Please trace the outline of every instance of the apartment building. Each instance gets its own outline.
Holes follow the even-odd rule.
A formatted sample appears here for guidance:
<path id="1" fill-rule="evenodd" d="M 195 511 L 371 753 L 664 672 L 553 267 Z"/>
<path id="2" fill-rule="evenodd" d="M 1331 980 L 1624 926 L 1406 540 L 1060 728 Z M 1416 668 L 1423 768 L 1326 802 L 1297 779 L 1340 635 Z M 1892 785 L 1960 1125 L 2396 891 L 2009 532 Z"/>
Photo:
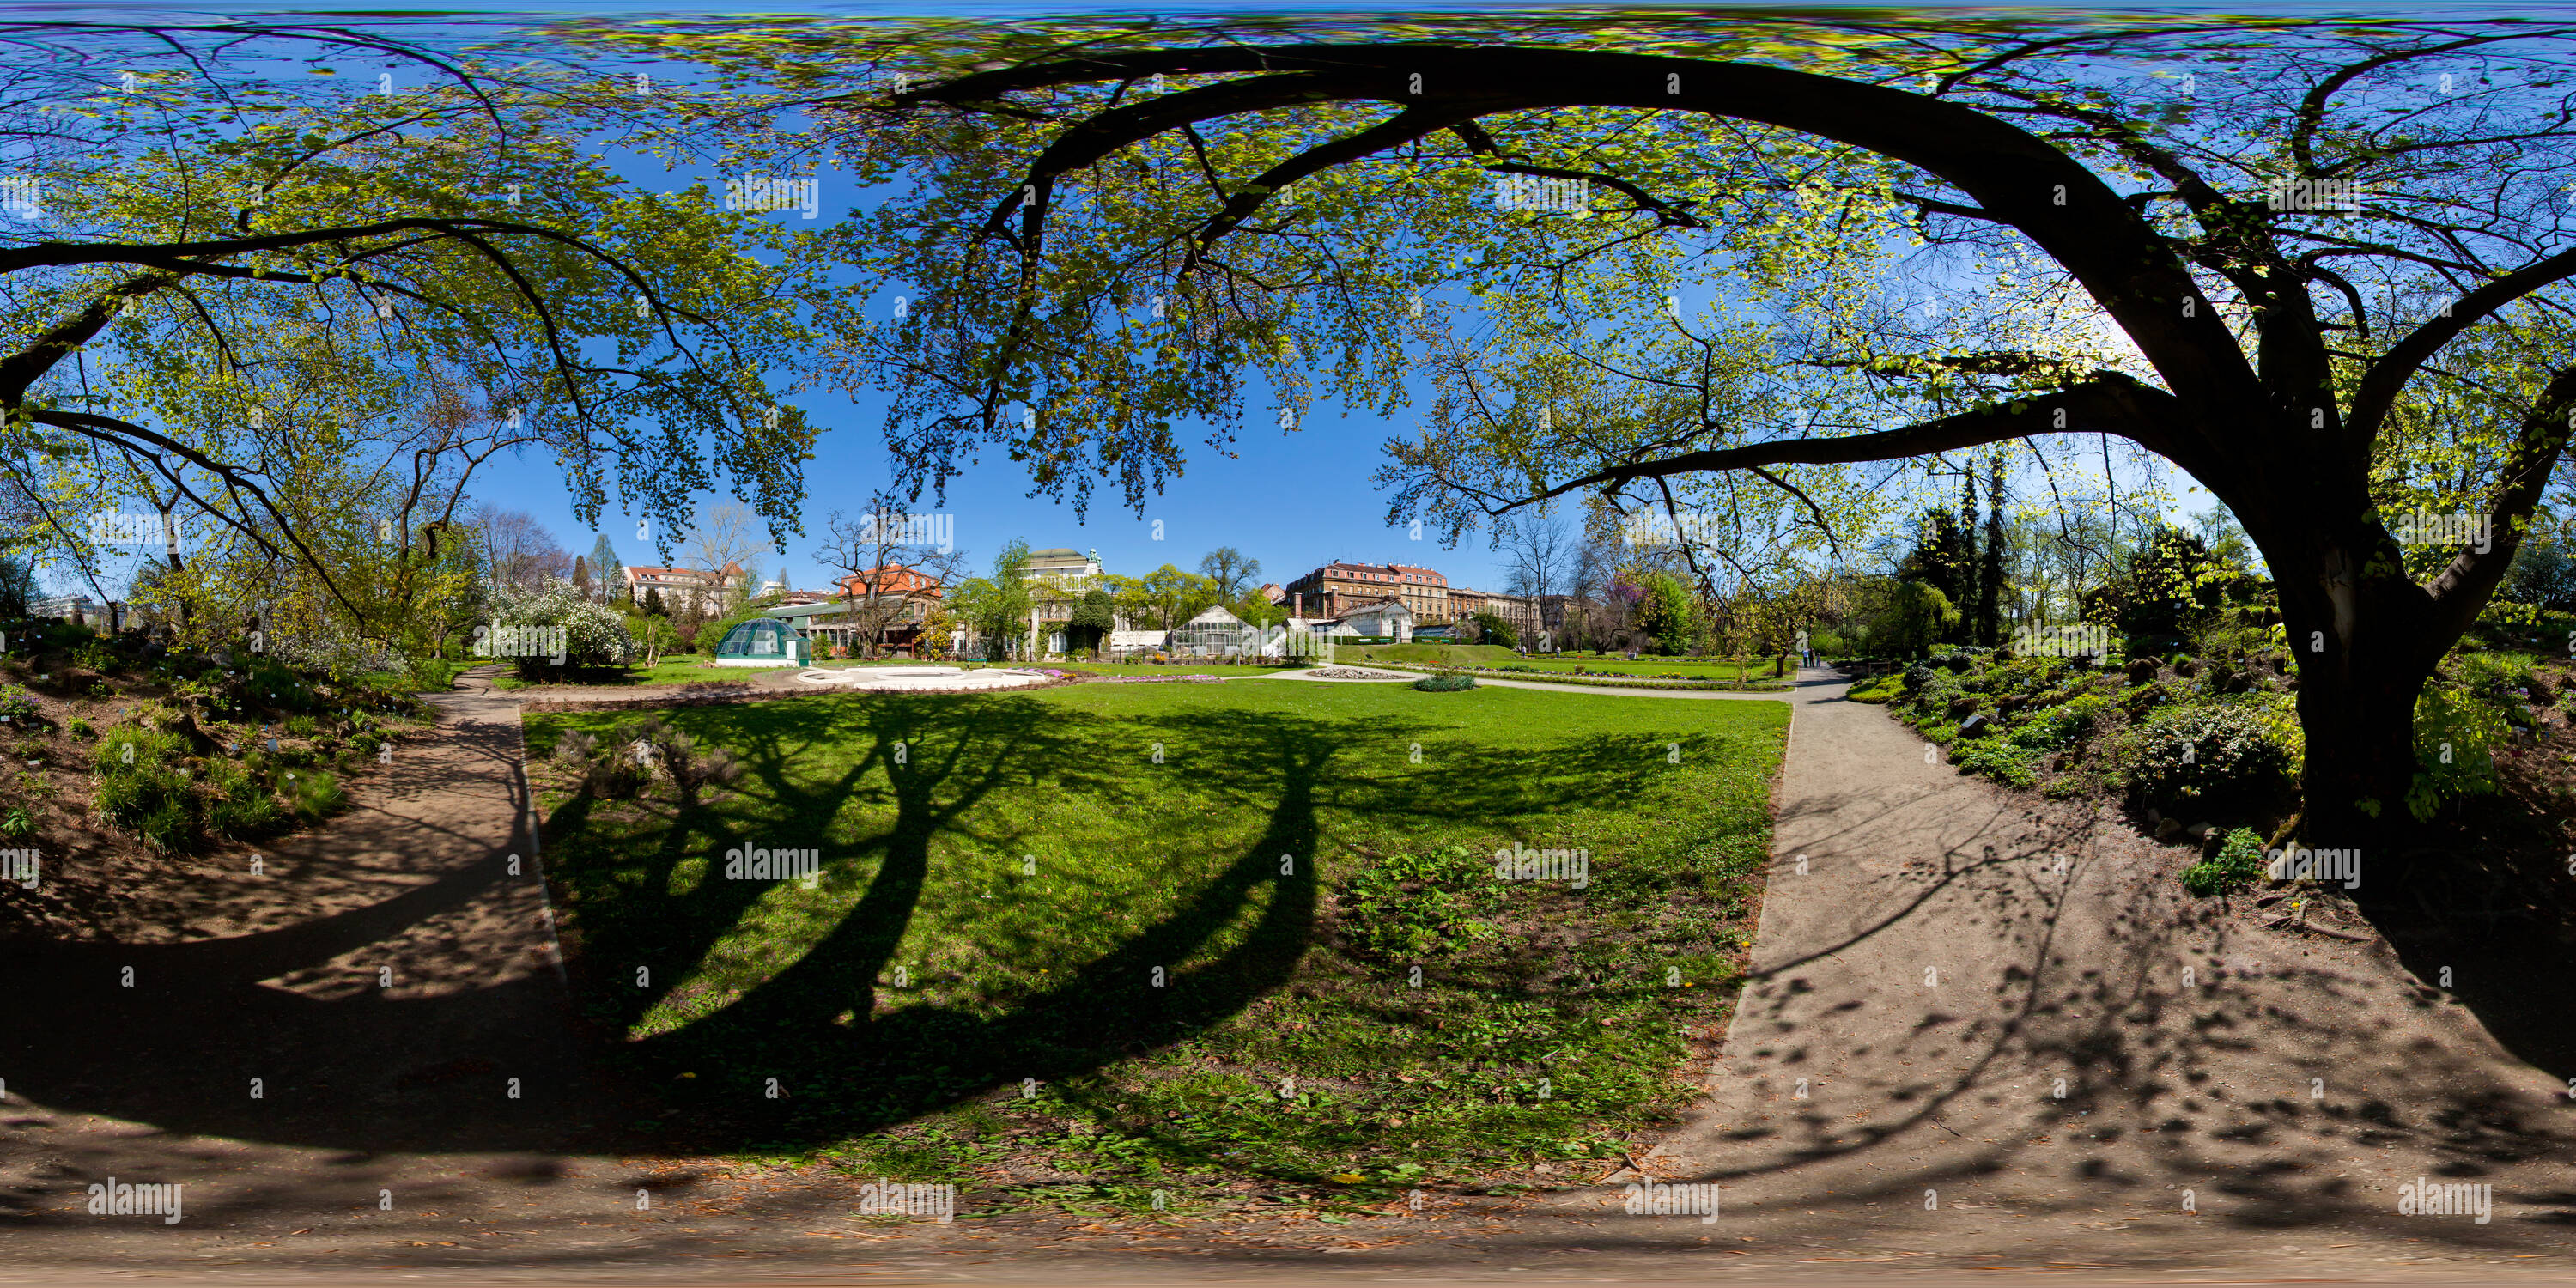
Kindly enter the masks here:
<path id="1" fill-rule="evenodd" d="M 1448 584 L 1443 575 L 1429 568 L 1392 563 L 1378 564 L 1335 562 L 1314 570 L 1283 587 L 1295 615 L 1304 618 L 1339 618 L 1377 600 L 1392 598 L 1401 603 L 1417 626 L 1447 623 L 1453 615 Z"/>
<path id="2" fill-rule="evenodd" d="M 664 610 L 674 614 L 685 614 L 690 608 L 709 613 L 722 612 L 732 585 L 742 572 L 738 563 L 730 563 L 720 572 L 692 569 L 630 566 L 624 569 L 631 601 L 641 606 L 651 591 L 658 590 Z"/>
<path id="3" fill-rule="evenodd" d="M 1481 613 L 1489 613 L 1509 624 L 1516 635 L 1525 641 L 1533 640 L 1543 626 L 1539 605 L 1529 596 L 1455 588 L 1448 593 L 1455 620 L 1463 620 Z"/>

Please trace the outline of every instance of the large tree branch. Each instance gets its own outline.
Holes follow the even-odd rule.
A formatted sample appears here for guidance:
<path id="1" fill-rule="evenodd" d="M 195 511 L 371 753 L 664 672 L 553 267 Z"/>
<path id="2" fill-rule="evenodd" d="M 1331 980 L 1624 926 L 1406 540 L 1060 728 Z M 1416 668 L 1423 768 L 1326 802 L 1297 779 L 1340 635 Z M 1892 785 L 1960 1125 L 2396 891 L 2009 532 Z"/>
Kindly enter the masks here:
<path id="1" fill-rule="evenodd" d="M 1480 114 L 1571 107 L 1624 107 L 1647 111 L 1677 110 L 1756 121 L 1830 138 L 1919 167 L 1969 194 L 1987 214 L 2022 231 L 2075 276 L 2129 334 L 2179 397 L 2213 414 L 2261 400 L 2255 372 L 2215 309 L 2192 307 L 2198 287 L 2158 233 L 2097 175 L 2055 146 L 1993 115 L 1884 86 L 1758 65 L 1581 50 L 1382 44 L 1312 44 L 1102 54 L 970 75 L 902 97 L 964 107 L 1026 90 L 1166 73 L 1259 73 L 1248 84 L 1297 76 L 1298 87 L 1322 92 L 1317 72 L 1350 89 L 1317 93 L 1316 98 L 1367 97 L 1408 105 L 1475 104 Z M 1079 151 L 1098 155 L 1154 134 L 1131 121 L 1084 141 Z"/>
<path id="2" fill-rule="evenodd" d="M 2464 549 L 2426 589 L 2434 606 L 2429 638 L 2442 641 L 2444 647 L 2464 634 L 2506 574 L 2524 535 L 2520 523 L 2532 513 L 2569 438 L 2569 421 L 2576 416 L 2576 365 L 2560 370 L 2521 422 L 2489 510 L 2496 520 L 2488 550 Z"/>
<path id="3" fill-rule="evenodd" d="M 2055 433 L 2109 433 L 2171 455 L 2162 426 L 2174 406 L 2172 396 L 2117 373 L 2105 373 L 2092 380 L 2055 393 L 2014 400 L 1892 430 L 1835 438 L 1796 438 L 1685 453 L 1656 460 L 1639 460 L 1605 468 L 1550 488 L 1513 505 L 1530 504 L 1575 491 L 1692 472 L 1732 470 L 1791 464 L 1844 464 L 1902 459 Z"/>
<path id="4" fill-rule="evenodd" d="M 2392 346 L 2366 371 L 2354 394 L 2347 422 L 2350 433 L 2363 443 L 2374 438 L 2407 381 L 2451 339 L 2507 304 L 2547 286 L 2576 277 L 2576 248 L 2535 262 L 2476 287 Z"/>
<path id="5" fill-rule="evenodd" d="M 149 460 L 174 488 L 202 511 L 244 535 L 275 559 L 287 556 L 254 527 L 204 499 L 187 486 L 184 478 L 161 458 L 160 453 L 175 455 L 211 473 L 235 496 L 248 496 L 276 523 L 279 534 L 294 547 L 303 564 L 314 572 L 330 595 L 357 620 L 366 621 L 366 613 L 344 593 L 292 523 L 263 489 L 238 468 L 217 460 L 188 445 L 132 423 L 109 417 L 51 409 L 30 410 L 28 419 L 77 433 Z"/>

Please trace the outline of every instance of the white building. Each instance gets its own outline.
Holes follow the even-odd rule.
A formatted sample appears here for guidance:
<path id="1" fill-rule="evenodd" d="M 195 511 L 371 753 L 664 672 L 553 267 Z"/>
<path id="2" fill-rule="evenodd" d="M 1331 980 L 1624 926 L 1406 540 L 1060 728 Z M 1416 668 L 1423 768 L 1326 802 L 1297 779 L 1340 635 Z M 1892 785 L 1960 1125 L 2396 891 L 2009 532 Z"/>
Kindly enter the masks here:
<path id="1" fill-rule="evenodd" d="M 729 563 L 722 572 L 678 568 L 628 567 L 624 570 L 631 600 L 638 605 L 644 604 L 651 592 L 658 590 L 665 611 L 678 615 L 693 607 L 705 612 L 720 612 L 728 601 L 733 583 L 741 574 L 740 565 Z"/>
<path id="2" fill-rule="evenodd" d="M 1399 643 L 1411 642 L 1415 618 L 1400 598 L 1389 597 L 1357 605 L 1340 616 L 1338 622 L 1349 627 L 1348 633 L 1362 637 L 1391 639 Z"/>

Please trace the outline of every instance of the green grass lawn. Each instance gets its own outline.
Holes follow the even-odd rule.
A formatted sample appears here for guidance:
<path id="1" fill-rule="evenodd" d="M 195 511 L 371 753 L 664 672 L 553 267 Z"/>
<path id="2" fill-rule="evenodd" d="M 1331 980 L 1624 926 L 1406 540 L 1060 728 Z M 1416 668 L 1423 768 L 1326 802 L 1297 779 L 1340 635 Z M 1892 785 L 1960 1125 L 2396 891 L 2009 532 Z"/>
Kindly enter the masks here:
<path id="1" fill-rule="evenodd" d="M 665 655 L 653 667 L 632 666 L 621 672 L 590 676 L 564 682 L 569 687 L 674 686 L 705 682 L 729 682 L 746 681 L 774 668 L 708 666 L 708 657 L 686 654 Z M 494 679 L 494 688 L 502 690 L 557 687 L 553 682 L 528 680 L 506 673 Z"/>
<path id="2" fill-rule="evenodd" d="M 1624 659 L 1565 659 L 1534 657 L 1516 659 L 1511 665 L 1524 665 L 1550 671 L 1669 676 L 1692 678 L 1721 678 L 1731 681 L 1737 677 L 1737 663 L 1731 660 L 1641 658 L 1632 663 Z M 1771 679 L 1772 662 L 1769 658 L 1747 660 L 1743 667 L 1748 678 Z"/>
<path id="3" fill-rule="evenodd" d="M 1377 662 L 1423 665 L 1502 666 L 1522 660 L 1513 650 L 1494 645 L 1414 644 L 1381 645 L 1334 645 L 1334 661 L 1345 664 L 1363 664 Z"/>
<path id="4" fill-rule="evenodd" d="M 862 1173 L 958 1182 L 996 1202 L 1202 1203 L 1239 1178 L 1328 1201 L 1383 1201 L 1409 1187 L 1543 1181 L 1524 1170 L 1539 1160 L 1610 1158 L 1686 1103 L 1692 1042 L 1715 1040 L 1734 993 L 1769 840 L 1766 796 L 1789 715 L 1782 704 L 1669 702 L 1502 689 L 1431 695 L 1405 687 L 1280 684 L 1070 687 L 1025 694 L 822 696 L 661 714 L 747 765 L 738 786 L 682 817 L 665 789 L 628 802 L 570 795 L 568 773 L 541 771 L 549 868 L 563 888 L 581 1005 L 622 1041 L 613 1056 L 657 1095 L 669 1145 L 828 1160 Z M 1497 880 L 1493 852 L 1516 845 L 1588 852 L 1588 885 Z M 818 884 L 725 878 L 726 849 L 818 849 Z M 530 715 L 529 746 L 549 749 L 566 729 L 610 734 L 610 712 Z"/>
<path id="5" fill-rule="evenodd" d="M 1183 663 L 1163 665 L 1145 663 L 1071 662 L 1039 664 L 1049 668 L 1104 676 L 1171 675 L 1269 675 L 1289 668 L 1284 664 L 1219 664 Z"/>
<path id="6" fill-rule="evenodd" d="M 1382 663 L 1409 666 L 1483 667 L 1554 674 L 1647 677 L 1722 682 L 1734 688 L 1740 672 L 1733 660 L 1695 658 L 1626 660 L 1622 658 L 1574 659 L 1524 656 L 1493 646 L 1390 645 L 1337 647 L 1335 661 L 1350 664 Z M 1747 661 L 1743 672 L 1746 688 L 1774 688 L 1786 683 L 1772 679 L 1772 659 L 1764 658 Z M 1545 678 L 1543 674 L 1523 678 Z"/>

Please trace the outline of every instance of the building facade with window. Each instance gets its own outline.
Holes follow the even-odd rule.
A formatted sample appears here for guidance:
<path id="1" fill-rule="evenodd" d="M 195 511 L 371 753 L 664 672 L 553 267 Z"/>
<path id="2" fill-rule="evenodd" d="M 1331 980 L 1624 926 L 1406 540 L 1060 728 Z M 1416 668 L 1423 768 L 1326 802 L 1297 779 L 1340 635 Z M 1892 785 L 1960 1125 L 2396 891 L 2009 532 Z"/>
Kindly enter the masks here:
<path id="1" fill-rule="evenodd" d="M 1543 626 L 1538 606 L 1532 597 L 1459 588 L 1451 591 L 1449 596 L 1455 620 L 1464 620 L 1482 613 L 1489 613 L 1509 624 L 1524 646 L 1529 646 Z"/>
<path id="2" fill-rule="evenodd" d="M 664 610 L 673 614 L 684 614 L 693 610 L 711 614 L 721 612 L 726 604 L 733 584 L 742 571 L 738 563 L 730 563 L 720 572 L 692 569 L 629 566 L 624 570 L 630 599 L 639 606 L 645 603 L 650 592 L 658 589 Z"/>
<path id="3" fill-rule="evenodd" d="M 1312 618 L 1339 618 L 1367 603 L 1392 596 L 1404 606 L 1415 624 L 1432 625 L 1451 621 L 1450 591 L 1445 577 L 1432 569 L 1410 565 L 1334 562 L 1314 570 L 1283 587 L 1294 616 Z"/>

